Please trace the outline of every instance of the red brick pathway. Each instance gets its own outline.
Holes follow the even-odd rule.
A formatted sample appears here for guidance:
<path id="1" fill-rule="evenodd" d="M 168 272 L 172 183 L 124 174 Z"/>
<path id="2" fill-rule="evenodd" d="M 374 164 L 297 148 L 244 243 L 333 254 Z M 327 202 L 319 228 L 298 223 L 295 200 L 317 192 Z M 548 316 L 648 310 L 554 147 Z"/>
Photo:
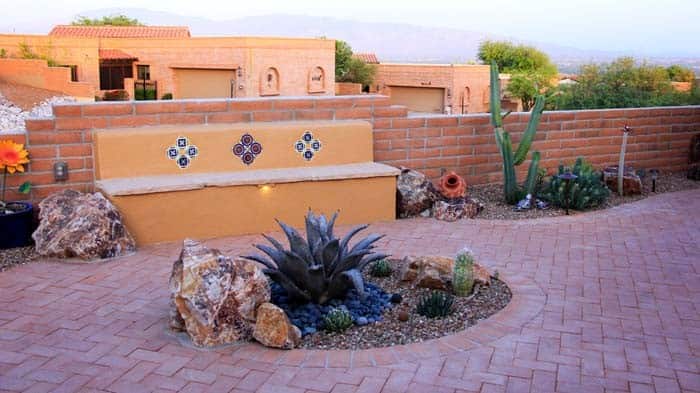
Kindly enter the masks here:
<path id="1" fill-rule="evenodd" d="M 0 274 L 0 391 L 61 392 L 221 391 L 289 393 L 336 392 L 700 392 L 700 190 L 659 196 L 606 211 L 561 218 L 508 222 L 468 220 L 450 224 L 426 219 L 405 220 L 374 225 L 372 230 L 389 234 L 384 246 L 397 255 L 418 253 L 450 255 L 466 244 L 475 250 L 479 260 L 500 272 L 514 289 L 514 301 L 499 314 L 458 335 L 415 345 L 368 351 L 275 351 L 251 344 L 205 352 L 181 344 L 164 329 L 168 306 L 167 277 L 180 245 L 151 246 L 130 257 L 99 264 L 83 265 L 43 262 L 18 267 Z M 209 244 L 232 254 L 242 253 L 257 236 L 211 240 Z"/>

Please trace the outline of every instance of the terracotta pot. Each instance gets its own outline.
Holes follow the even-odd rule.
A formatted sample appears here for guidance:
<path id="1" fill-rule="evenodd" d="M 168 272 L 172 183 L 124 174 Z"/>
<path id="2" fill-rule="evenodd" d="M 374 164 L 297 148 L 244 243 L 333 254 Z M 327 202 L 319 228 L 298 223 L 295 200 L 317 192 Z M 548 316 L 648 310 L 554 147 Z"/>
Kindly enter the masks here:
<path id="1" fill-rule="evenodd" d="M 458 175 L 454 171 L 450 171 L 441 177 L 440 182 L 440 193 L 445 197 L 449 199 L 458 198 L 466 196 L 466 191 L 467 185 L 465 179 Z"/>

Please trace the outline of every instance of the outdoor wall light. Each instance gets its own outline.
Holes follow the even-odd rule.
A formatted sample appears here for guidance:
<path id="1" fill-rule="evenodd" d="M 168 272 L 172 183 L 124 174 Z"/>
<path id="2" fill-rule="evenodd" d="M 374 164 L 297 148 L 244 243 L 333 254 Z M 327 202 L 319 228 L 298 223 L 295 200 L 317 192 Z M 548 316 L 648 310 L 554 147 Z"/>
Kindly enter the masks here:
<path id="1" fill-rule="evenodd" d="M 54 163 L 53 168 L 53 172 L 55 181 L 65 181 L 68 179 L 69 175 L 69 170 L 67 162 L 61 161 Z"/>
<path id="2" fill-rule="evenodd" d="M 275 184 L 271 184 L 261 184 L 257 185 L 258 189 L 264 193 L 266 193 L 272 190 L 275 186 Z"/>

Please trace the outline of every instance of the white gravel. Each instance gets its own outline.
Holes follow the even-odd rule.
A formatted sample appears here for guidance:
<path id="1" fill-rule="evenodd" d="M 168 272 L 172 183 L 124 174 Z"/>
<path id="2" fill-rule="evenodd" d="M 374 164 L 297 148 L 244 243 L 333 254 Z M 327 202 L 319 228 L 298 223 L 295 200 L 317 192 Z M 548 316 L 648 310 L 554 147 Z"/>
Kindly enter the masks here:
<path id="1" fill-rule="evenodd" d="M 29 111 L 24 111 L 8 100 L 0 93 L 0 133 L 4 132 L 21 131 L 25 131 L 25 120 L 29 118 L 34 118 L 49 117 L 53 116 L 52 109 L 52 105 L 57 104 L 76 102 L 75 98 L 67 96 L 56 96 L 46 99 Z"/>

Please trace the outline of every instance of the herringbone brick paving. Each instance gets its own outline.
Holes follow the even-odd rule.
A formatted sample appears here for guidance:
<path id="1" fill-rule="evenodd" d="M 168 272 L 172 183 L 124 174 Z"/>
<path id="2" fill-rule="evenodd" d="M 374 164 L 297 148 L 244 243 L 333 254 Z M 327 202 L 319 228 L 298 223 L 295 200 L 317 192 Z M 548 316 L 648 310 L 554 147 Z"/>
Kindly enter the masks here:
<path id="1" fill-rule="evenodd" d="M 439 340 L 387 349 L 359 351 L 277 351 L 250 344 L 207 351 L 186 346 L 166 331 L 169 271 L 180 249 L 177 243 L 144 248 L 135 255 L 103 263 L 85 265 L 47 262 L 31 263 L 0 274 L 0 391 L 55 392 L 201 392 L 270 392 L 274 393 L 353 392 L 700 392 L 700 190 L 662 195 L 612 209 L 567 217 L 512 222 L 475 220 L 446 223 L 424 218 L 376 224 L 371 229 L 388 234 L 383 246 L 396 255 L 421 254 L 450 254 L 468 244 L 487 267 L 498 270 L 515 292 L 508 308 L 462 333 Z M 243 253 L 258 236 L 210 240 L 208 244 L 233 255 Z"/>

